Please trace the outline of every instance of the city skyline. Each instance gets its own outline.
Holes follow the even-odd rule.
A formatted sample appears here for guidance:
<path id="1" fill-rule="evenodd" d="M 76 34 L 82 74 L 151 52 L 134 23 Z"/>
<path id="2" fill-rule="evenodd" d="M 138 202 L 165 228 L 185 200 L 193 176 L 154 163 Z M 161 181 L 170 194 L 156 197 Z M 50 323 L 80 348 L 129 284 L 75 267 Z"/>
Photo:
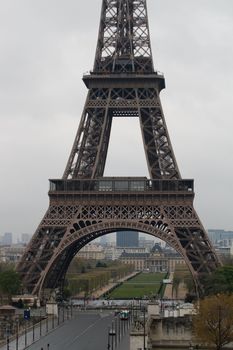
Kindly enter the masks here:
<path id="1" fill-rule="evenodd" d="M 77 1 L 71 0 L 65 3 L 61 1 L 47 3 L 43 0 L 31 2 L 26 0 L 20 6 L 16 0 L 11 0 L 2 5 L 0 44 L 1 57 L 0 62 L 0 97 L 2 102 L 0 106 L 0 151 L 2 167 L 1 186 L 0 232 L 12 232 L 17 235 L 24 231 L 33 234 L 48 206 L 48 178 L 60 178 L 64 170 L 81 115 L 87 91 L 81 79 L 84 71 L 92 69 L 94 58 L 99 20 L 100 0 L 96 1 L 91 8 L 88 2 L 82 4 L 82 10 L 89 18 L 87 26 L 85 18 L 78 18 L 80 5 Z M 231 213 L 231 179 L 233 171 L 226 153 L 233 148 L 233 142 L 231 137 L 232 121 L 230 114 L 232 107 L 231 91 L 233 87 L 233 49 L 230 39 L 233 33 L 233 4 L 228 0 L 220 2 L 212 0 L 188 1 L 180 0 L 176 2 L 148 0 L 150 28 L 155 68 L 164 72 L 167 86 L 161 97 L 169 132 L 181 173 L 184 178 L 194 178 L 196 195 L 195 207 L 206 228 L 211 227 L 220 227 L 227 230 L 233 228 Z M 105 175 L 148 176 L 139 127 L 134 120 L 122 120 L 114 122 Z"/>

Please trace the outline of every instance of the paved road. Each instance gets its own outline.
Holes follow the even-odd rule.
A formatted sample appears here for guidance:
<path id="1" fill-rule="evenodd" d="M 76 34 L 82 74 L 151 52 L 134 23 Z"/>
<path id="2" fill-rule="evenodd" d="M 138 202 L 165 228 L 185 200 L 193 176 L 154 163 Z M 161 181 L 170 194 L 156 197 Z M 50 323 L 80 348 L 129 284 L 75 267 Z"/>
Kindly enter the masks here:
<path id="1" fill-rule="evenodd" d="M 101 350 L 108 349 L 108 341 L 112 346 L 112 336 L 108 337 L 109 326 L 111 328 L 112 321 L 114 317 L 113 313 L 108 312 L 98 313 L 90 313 L 82 313 L 73 319 L 60 326 L 55 330 L 32 345 L 27 348 L 29 350 L 69 350 Z M 123 350 L 129 350 L 129 339 L 127 330 L 125 328 L 125 334 L 122 338 L 120 344 L 116 349 Z M 115 349 L 115 343 L 113 348 Z"/>
<path id="2" fill-rule="evenodd" d="M 57 326 L 55 330 L 51 331 L 31 345 L 25 348 L 24 337 L 23 335 L 19 340 L 19 344 L 22 344 L 17 348 L 21 350 L 25 349 L 30 350 L 103 350 L 107 349 L 112 350 L 112 349 L 123 350 L 129 350 L 129 338 L 127 325 L 127 321 L 122 321 L 118 318 L 114 317 L 114 313 L 110 311 L 96 312 L 98 311 L 87 311 L 85 312 L 75 312 L 73 318 Z M 9 350 L 16 350 L 16 346 L 15 342 L 9 343 Z M 112 336 L 111 331 L 112 327 L 117 335 Z M 30 334 L 27 335 L 28 345 L 31 341 L 30 338 Z M 8 346 L 4 346 L 1 350 L 6 350 Z M 109 334 L 109 329 L 110 331 L 110 337 Z"/>

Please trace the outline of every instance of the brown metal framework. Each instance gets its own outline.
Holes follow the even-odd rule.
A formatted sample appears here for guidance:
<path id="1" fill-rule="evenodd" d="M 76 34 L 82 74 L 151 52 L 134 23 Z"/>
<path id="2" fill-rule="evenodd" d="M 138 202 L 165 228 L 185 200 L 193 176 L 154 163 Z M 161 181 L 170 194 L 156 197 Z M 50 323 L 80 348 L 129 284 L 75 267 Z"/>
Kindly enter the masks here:
<path id="1" fill-rule="evenodd" d="M 103 0 L 97 48 L 93 71 L 82 78 L 89 91 L 78 130 L 63 177 L 59 180 L 50 180 L 50 202 L 48 210 L 28 246 L 18 266 L 24 286 L 29 293 L 38 294 L 47 289 L 53 289 L 62 285 L 68 267 L 75 254 L 86 244 L 97 237 L 111 232 L 128 229 L 148 233 L 165 241 L 183 256 L 198 286 L 200 274 L 211 272 L 220 264 L 206 233 L 193 207 L 193 180 L 182 180 L 173 151 L 165 121 L 159 96 L 160 91 L 165 87 L 164 76 L 154 71 L 150 42 L 146 0 Z M 109 178 L 103 177 L 110 135 L 112 121 L 114 117 L 134 117 L 139 118 L 150 178 Z"/>

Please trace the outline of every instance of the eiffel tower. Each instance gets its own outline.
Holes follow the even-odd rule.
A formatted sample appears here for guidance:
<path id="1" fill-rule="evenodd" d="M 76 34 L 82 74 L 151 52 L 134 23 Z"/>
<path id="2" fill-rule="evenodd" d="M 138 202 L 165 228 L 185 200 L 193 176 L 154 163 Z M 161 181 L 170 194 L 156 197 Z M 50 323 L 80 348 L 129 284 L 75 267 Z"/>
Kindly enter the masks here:
<path id="1" fill-rule="evenodd" d="M 182 179 L 177 164 L 170 140 L 159 96 L 160 91 L 165 88 L 165 80 L 163 75 L 154 70 L 149 32 L 147 7 L 146 0 L 103 0 L 98 39 L 93 71 L 83 77 L 88 93 L 80 123 L 70 156 L 62 178 L 50 180 L 49 199 L 49 207 L 17 267 L 22 279 L 25 291 L 43 297 L 50 291 L 63 286 L 66 272 L 71 261 L 78 251 L 89 242 L 105 234 L 122 230 L 136 230 L 160 238 L 182 255 L 194 279 L 197 289 L 201 290 L 200 276 L 214 270 L 220 262 L 209 240 L 206 232 L 193 206 L 194 194 L 193 179 Z M 113 118 L 139 118 L 143 142 L 150 178 L 142 177 L 103 177 Z"/>

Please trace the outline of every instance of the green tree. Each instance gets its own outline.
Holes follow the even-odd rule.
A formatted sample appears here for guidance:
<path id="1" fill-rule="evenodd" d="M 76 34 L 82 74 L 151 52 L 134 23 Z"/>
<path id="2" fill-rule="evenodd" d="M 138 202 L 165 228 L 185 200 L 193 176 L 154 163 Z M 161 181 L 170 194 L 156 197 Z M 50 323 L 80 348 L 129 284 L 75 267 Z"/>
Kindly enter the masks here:
<path id="1" fill-rule="evenodd" d="M 107 264 L 104 262 L 98 261 L 96 264 L 96 268 L 107 268 Z"/>
<path id="2" fill-rule="evenodd" d="M 82 275 L 84 273 L 86 273 L 86 269 L 85 266 L 82 266 L 81 271 Z"/>
<path id="3" fill-rule="evenodd" d="M 71 296 L 71 292 L 68 286 L 65 286 L 63 290 L 63 298 L 64 300 L 68 300 Z"/>
<path id="4" fill-rule="evenodd" d="M 0 262 L 0 273 L 4 271 L 13 270 L 14 270 L 15 264 L 11 262 Z"/>
<path id="5" fill-rule="evenodd" d="M 13 270 L 6 270 L 1 272 L 0 273 L 0 290 L 1 296 L 7 296 L 8 298 L 8 300 L 10 300 L 12 295 L 17 294 L 19 293 L 21 284 L 19 276 L 17 272 Z"/>
<path id="6" fill-rule="evenodd" d="M 90 263 L 88 261 L 87 266 L 88 271 L 89 270 L 93 268 L 92 267 Z"/>
<path id="7" fill-rule="evenodd" d="M 175 274 L 173 279 L 172 288 L 172 295 L 173 297 L 175 291 L 175 296 L 177 299 L 178 295 L 178 290 L 180 285 L 182 281 L 182 279 L 179 275 Z"/>
<path id="8" fill-rule="evenodd" d="M 210 346 L 215 346 L 216 350 L 221 350 L 226 345 L 233 341 L 233 295 L 220 294 L 213 296 L 209 296 L 199 302 L 197 309 L 197 315 L 193 319 L 193 329 L 197 339 L 201 341 L 201 342 Z"/>
<path id="9" fill-rule="evenodd" d="M 202 283 L 204 286 L 205 294 L 208 295 L 212 295 L 220 293 L 233 293 L 233 266 L 222 266 L 218 268 L 210 275 L 208 275 L 203 278 Z"/>

